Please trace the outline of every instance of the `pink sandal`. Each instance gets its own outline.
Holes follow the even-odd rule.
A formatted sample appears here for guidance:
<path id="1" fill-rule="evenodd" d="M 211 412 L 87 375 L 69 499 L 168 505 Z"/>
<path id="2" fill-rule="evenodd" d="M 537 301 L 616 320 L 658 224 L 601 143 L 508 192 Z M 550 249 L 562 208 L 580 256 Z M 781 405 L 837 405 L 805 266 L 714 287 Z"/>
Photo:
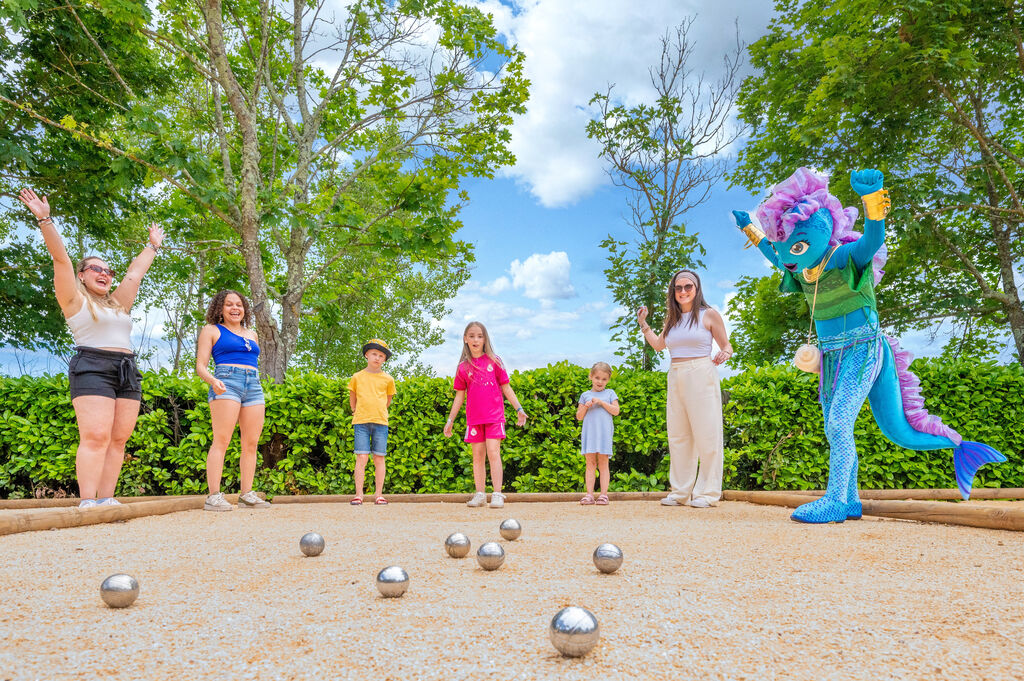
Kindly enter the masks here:
<path id="1" fill-rule="evenodd" d="M 360 505 L 363 503 L 362 498 L 362 496 L 357 496 L 350 501 L 350 505 Z"/>
<path id="2" fill-rule="evenodd" d="M 607 494 L 602 494 L 596 498 L 596 505 L 609 505 L 609 498 Z"/>
<path id="3" fill-rule="evenodd" d="M 375 500 L 375 505 L 387 505 L 389 502 L 382 496 L 378 496 Z"/>
<path id="4" fill-rule="evenodd" d="M 582 505 L 594 505 L 595 501 L 593 495 L 588 493 L 578 502 Z"/>

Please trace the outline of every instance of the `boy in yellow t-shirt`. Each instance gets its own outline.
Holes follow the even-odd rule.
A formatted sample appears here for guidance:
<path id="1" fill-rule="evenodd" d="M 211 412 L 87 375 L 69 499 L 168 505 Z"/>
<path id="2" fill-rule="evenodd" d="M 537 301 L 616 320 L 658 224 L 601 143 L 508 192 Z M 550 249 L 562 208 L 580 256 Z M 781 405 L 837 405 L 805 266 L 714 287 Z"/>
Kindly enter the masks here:
<path id="1" fill-rule="evenodd" d="M 385 462 L 388 428 L 388 409 L 396 392 L 394 379 L 381 368 L 392 354 L 386 343 L 379 339 L 372 339 L 361 348 L 367 363 L 367 367 L 353 375 L 349 382 L 350 404 L 353 413 L 354 451 L 356 458 L 354 477 L 356 496 L 350 503 L 357 506 L 362 503 L 365 468 L 370 454 L 374 456 L 375 481 L 375 504 L 384 505 L 388 503 L 382 495 L 385 476 Z"/>

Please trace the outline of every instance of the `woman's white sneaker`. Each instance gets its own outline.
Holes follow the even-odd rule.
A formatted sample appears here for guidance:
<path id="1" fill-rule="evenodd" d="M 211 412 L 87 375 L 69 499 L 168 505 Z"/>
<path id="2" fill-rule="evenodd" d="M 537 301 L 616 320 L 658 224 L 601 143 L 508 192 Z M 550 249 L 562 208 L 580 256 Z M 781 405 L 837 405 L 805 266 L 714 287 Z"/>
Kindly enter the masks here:
<path id="1" fill-rule="evenodd" d="M 268 508 L 272 505 L 270 503 L 262 499 L 252 490 L 250 490 L 244 494 L 240 495 L 238 501 L 238 507 L 241 509 L 255 509 Z"/>
<path id="2" fill-rule="evenodd" d="M 204 510 L 221 512 L 226 511 L 232 511 L 233 507 L 224 497 L 223 493 L 219 492 L 208 496 L 204 505 Z"/>
<path id="3" fill-rule="evenodd" d="M 491 501 L 489 505 L 492 508 L 503 508 L 505 499 L 505 495 L 499 492 L 496 492 L 491 494 Z"/>
<path id="4" fill-rule="evenodd" d="M 83 509 L 94 508 L 98 506 L 97 500 L 93 498 L 89 498 L 87 499 L 82 499 L 78 506 L 79 509 Z"/>
<path id="5" fill-rule="evenodd" d="M 476 492 L 472 498 L 467 502 L 467 506 L 472 507 L 480 507 L 485 505 L 487 500 L 485 492 Z"/>

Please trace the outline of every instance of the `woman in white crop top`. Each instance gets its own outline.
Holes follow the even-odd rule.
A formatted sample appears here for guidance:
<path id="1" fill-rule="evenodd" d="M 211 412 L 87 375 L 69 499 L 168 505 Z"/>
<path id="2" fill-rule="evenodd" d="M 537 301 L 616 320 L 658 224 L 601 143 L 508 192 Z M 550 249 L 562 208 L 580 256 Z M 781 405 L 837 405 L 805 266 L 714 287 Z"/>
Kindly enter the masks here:
<path id="1" fill-rule="evenodd" d="M 136 298 L 141 280 L 151 265 L 163 239 L 162 229 L 155 224 L 150 226 L 148 244 L 132 262 L 116 290 L 111 291 L 115 272 L 101 259 L 94 256 L 86 257 L 75 267 L 51 218 L 47 199 L 26 188 L 18 196 L 37 219 L 42 236 L 53 261 L 55 295 L 75 339 L 78 351 L 69 362 L 70 393 L 78 424 L 80 440 L 76 455 L 76 471 L 80 492 L 80 508 L 118 504 L 114 495 L 124 456 L 125 445 L 134 430 L 141 402 L 141 379 L 130 344 L 131 323 L 130 312 Z"/>
<path id="2" fill-rule="evenodd" d="M 724 456 L 721 393 L 717 367 L 733 354 L 722 316 L 705 302 L 698 274 L 684 268 L 674 274 L 667 290 L 665 320 L 660 334 L 655 334 L 646 321 L 648 309 L 641 306 L 637 316 L 645 339 L 655 351 L 669 349 L 672 361 L 667 378 L 666 424 L 670 457 L 670 494 L 660 503 L 671 506 L 686 505 L 701 508 L 712 506 L 721 498 Z M 720 350 L 712 357 L 712 338 Z"/>

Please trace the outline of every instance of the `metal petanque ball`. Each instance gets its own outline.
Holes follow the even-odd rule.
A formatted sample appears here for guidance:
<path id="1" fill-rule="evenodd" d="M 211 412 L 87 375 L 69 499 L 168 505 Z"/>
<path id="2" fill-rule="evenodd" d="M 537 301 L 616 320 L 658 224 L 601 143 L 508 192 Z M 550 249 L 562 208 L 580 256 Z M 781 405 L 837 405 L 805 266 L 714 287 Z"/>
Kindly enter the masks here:
<path id="1" fill-rule="evenodd" d="M 325 541 L 323 537 L 317 533 L 313 532 L 309 532 L 302 536 L 300 540 L 300 549 L 304 555 L 312 557 L 317 556 L 322 553 L 325 547 Z"/>
<path id="2" fill-rule="evenodd" d="M 464 534 L 459 531 L 448 536 L 445 541 L 445 549 L 449 556 L 455 558 L 463 558 L 469 553 L 471 546 L 470 539 Z"/>
<path id="3" fill-rule="evenodd" d="M 586 609 L 578 606 L 569 606 L 559 611 L 552 620 L 549 627 L 549 636 L 554 647 L 563 655 L 569 657 L 580 657 L 588 653 L 597 644 L 599 637 L 599 625 L 594 615 Z"/>
<path id="4" fill-rule="evenodd" d="M 500 525 L 499 530 L 502 537 L 507 540 L 513 541 L 521 535 L 522 531 L 522 526 L 518 520 L 509 518 L 503 521 Z"/>
<path id="5" fill-rule="evenodd" d="M 403 568 L 396 566 L 390 566 L 381 570 L 376 577 L 376 585 L 381 594 L 386 598 L 394 598 L 401 597 L 407 590 L 409 583 L 409 576 Z"/>
<path id="6" fill-rule="evenodd" d="M 133 577 L 126 574 L 115 574 L 106 578 L 102 583 L 100 589 L 102 599 L 110 608 L 122 608 L 130 606 L 137 599 L 139 592 L 139 582 Z"/>
<path id="7" fill-rule="evenodd" d="M 480 566 L 484 569 L 489 571 L 498 569 L 503 563 L 505 559 L 505 553 L 501 545 L 495 542 L 487 542 L 479 547 L 477 554 L 477 559 Z"/>
<path id="8" fill-rule="evenodd" d="M 605 543 L 598 546 L 593 553 L 593 561 L 598 570 L 603 573 L 609 574 L 615 572 L 621 565 L 623 561 L 623 553 L 620 548 L 613 544 L 609 543 Z"/>

